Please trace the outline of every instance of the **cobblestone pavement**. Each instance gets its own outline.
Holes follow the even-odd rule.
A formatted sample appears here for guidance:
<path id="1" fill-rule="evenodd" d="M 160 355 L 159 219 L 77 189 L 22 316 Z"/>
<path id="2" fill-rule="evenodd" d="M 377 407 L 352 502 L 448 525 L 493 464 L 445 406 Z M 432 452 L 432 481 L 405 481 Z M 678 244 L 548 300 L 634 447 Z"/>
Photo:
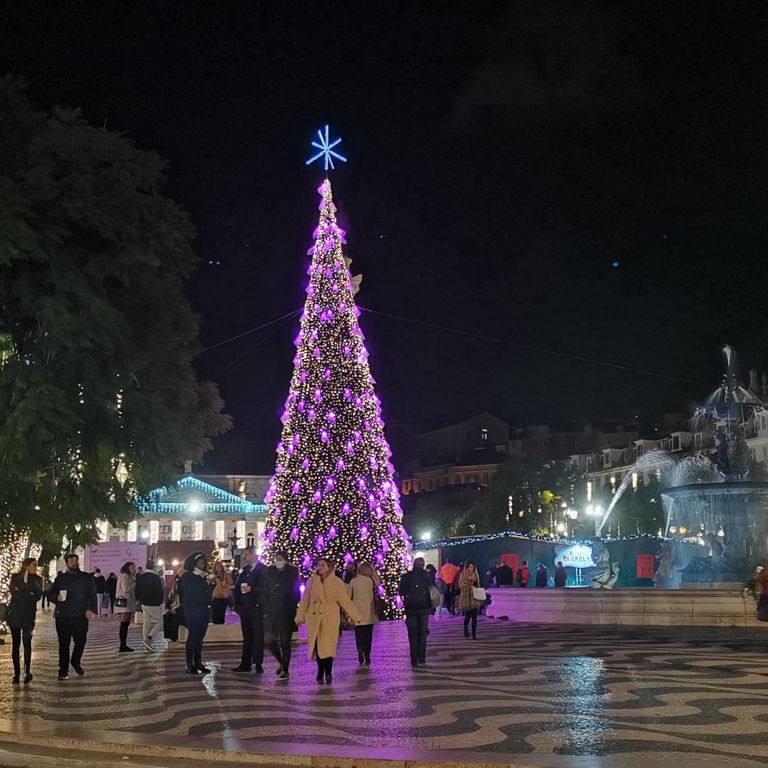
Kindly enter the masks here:
<path id="1" fill-rule="evenodd" d="M 610 756 L 624 758 L 675 753 L 678 758 L 718 764 L 768 764 L 768 634 L 754 631 L 710 629 L 695 630 L 524 625 L 481 618 L 477 640 L 464 639 L 461 619 L 445 617 L 432 623 L 427 666 L 413 671 L 409 664 L 404 626 L 400 623 L 381 624 L 375 628 L 372 668 L 358 668 L 352 633 L 343 634 L 331 686 L 318 685 L 304 645 L 295 650 L 290 682 L 277 681 L 274 661 L 268 657 L 264 675 L 239 675 L 228 670 L 240 660 L 236 645 L 207 647 L 204 657 L 213 672 L 203 677 L 185 676 L 181 651 L 141 652 L 140 628 L 132 626 L 129 641 L 137 650 L 131 654 L 117 654 L 117 622 L 114 618 L 92 621 L 84 662 L 86 677 L 56 681 L 56 643 L 50 616 L 41 616 L 36 633 L 33 666 L 35 677 L 30 687 L 12 687 L 9 646 L 0 649 L 0 718 L 88 729 L 92 732 L 194 737 L 195 741 L 260 740 L 273 743 L 354 747 L 364 756 L 376 756 L 375 748 L 502 753 L 519 756 Z"/>

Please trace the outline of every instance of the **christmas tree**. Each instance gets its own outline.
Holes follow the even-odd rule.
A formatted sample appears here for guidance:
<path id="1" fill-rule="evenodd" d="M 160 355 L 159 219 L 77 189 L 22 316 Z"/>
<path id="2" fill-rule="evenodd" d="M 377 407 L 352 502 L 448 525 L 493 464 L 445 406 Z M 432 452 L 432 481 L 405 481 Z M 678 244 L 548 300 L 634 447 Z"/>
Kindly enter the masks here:
<path id="1" fill-rule="evenodd" d="M 410 562 L 410 543 L 402 522 L 402 515 L 380 408 L 368 362 L 368 355 L 358 320 L 360 313 L 353 300 L 360 278 L 352 278 L 342 249 L 346 233 L 337 224 L 330 182 L 326 179 L 320 186 L 320 217 L 308 255 L 313 256 L 308 272 L 307 296 L 295 345 L 294 370 L 282 418 L 283 430 L 277 449 L 276 469 L 265 498 L 269 506 L 264 536 L 265 550 L 270 553 L 285 549 L 306 578 L 318 557 L 325 557 L 331 566 L 339 568 L 352 560 L 370 562 L 382 576 L 381 596 L 386 600 L 388 616 L 396 616 L 402 604 L 397 594 L 398 580 Z"/>

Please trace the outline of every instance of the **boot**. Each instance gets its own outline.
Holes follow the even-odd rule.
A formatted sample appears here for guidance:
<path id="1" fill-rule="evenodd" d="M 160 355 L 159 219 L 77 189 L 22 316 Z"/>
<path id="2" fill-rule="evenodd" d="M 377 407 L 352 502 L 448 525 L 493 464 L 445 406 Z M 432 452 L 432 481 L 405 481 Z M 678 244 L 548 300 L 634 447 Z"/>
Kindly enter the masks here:
<path id="1" fill-rule="evenodd" d="M 24 685 L 28 685 L 32 680 L 33 679 L 33 675 L 31 673 L 29 666 L 27 666 L 29 665 L 25 666 Z"/>
<path id="2" fill-rule="evenodd" d="M 122 652 L 131 652 L 134 650 L 127 646 L 127 639 L 129 624 L 129 622 L 125 622 L 121 621 L 119 631 L 120 646 L 119 651 Z"/>

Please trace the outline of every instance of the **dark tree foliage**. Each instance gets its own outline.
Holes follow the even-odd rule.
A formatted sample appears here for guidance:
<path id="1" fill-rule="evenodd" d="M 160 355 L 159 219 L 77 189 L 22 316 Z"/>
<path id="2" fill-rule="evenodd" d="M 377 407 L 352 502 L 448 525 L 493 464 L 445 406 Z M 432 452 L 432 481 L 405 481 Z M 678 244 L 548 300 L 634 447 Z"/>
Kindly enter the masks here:
<path id="1" fill-rule="evenodd" d="M 183 283 L 197 262 L 191 247 L 193 230 L 186 212 L 162 194 L 166 164 L 156 153 L 141 150 L 119 133 L 87 125 L 78 110 L 55 108 L 50 116 L 32 107 L 18 79 L 0 78 L 0 503 L 5 513 L 0 526 L 30 527 L 36 540 L 60 546 L 62 535 L 81 545 L 92 538 L 98 518 L 120 523 L 133 517 L 132 497 L 172 480 L 183 460 L 199 460 L 213 437 L 230 427 L 215 385 L 197 381 L 192 367 L 199 323 L 183 293 Z M 121 457 L 129 473 L 123 485 L 115 473 Z"/>

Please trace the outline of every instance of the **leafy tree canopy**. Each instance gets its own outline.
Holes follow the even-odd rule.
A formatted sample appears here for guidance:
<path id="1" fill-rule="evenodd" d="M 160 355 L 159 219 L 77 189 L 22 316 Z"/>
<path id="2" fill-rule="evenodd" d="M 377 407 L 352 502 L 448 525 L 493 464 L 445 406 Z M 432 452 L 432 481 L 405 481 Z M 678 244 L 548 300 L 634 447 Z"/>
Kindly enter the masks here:
<path id="1" fill-rule="evenodd" d="M 194 268 L 193 230 L 186 212 L 162 194 L 166 165 L 156 153 L 140 150 L 120 133 L 88 125 L 78 110 L 55 108 L 50 116 L 32 107 L 19 79 L 0 78 L 0 507 L 5 511 L 0 526 L 30 527 L 36 540 L 59 547 L 62 536 L 81 544 L 94 536 L 94 521 L 104 518 L 120 525 L 135 515 L 131 503 L 135 494 L 172 481 L 181 461 L 199 459 L 210 446 L 210 438 L 228 429 L 229 421 L 215 385 L 197 381 L 192 367 L 199 323 L 183 293 L 183 281 Z M 121 459 L 129 475 L 123 484 L 115 476 Z"/>

